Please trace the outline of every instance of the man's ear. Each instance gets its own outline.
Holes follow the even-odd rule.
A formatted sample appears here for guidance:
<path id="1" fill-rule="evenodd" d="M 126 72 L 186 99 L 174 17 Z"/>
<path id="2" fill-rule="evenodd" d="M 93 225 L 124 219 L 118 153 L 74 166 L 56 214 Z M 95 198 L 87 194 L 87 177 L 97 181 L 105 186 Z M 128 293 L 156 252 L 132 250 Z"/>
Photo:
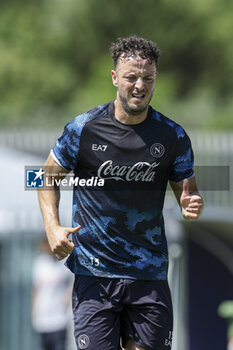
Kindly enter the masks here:
<path id="1" fill-rule="evenodd" d="M 118 80 L 116 72 L 113 70 L 111 70 L 112 80 L 114 86 L 117 87 L 118 87 Z"/>

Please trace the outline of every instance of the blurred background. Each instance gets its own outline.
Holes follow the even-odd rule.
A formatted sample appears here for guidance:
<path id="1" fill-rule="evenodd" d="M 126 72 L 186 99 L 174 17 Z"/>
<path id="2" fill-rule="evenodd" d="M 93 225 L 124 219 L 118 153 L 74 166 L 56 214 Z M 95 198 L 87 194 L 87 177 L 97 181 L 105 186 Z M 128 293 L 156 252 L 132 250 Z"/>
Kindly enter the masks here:
<path id="1" fill-rule="evenodd" d="M 37 338 L 31 324 L 31 294 L 33 262 L 38 254 L 39 243 L 44 234 L 36 193 L 24 190 L 25 182 L 24 166 L 29 165 L 42 165 L 65 124 L 77 115 L 98 105 L 114 99 L 116 93 L 111 81 L 112 62 L 108 51 L 110 44 L 118 38 L 136 34 L 155 41 L 161 49 L 156 89 L 152 102 L 152 106 L 184 127 L 191 137 L 196 159 L 197 175 L 207 207 L 198 223 L 183 222 L 172 193 L 168 191 L 165 209 L 170 257 L 169 279 L 172 291 L 175 314 L 175 324 L 173 350 L 223 350 L 227 348 L 227 325 L 229 320 L 218 314 L 218 306 L 225 300 L 233 300 L 233 190 L 231 181 L 233 162 L 233 25 L 232 17 L 233 2 L 225 0 L 156 1 L 152 0 L 127 2 L 122 0 L 115 1 L 103 0 L 23 0 L 12 1 L 0 0 L 0 157 L 1 161 L 0 184 L 0 350 L 39 350 Z M 61 217 L 62 223 L 71 225 L 71 192 L 62 192 Z M 71 339 L 67 346 L 69 350 L 75 349 Z"/>

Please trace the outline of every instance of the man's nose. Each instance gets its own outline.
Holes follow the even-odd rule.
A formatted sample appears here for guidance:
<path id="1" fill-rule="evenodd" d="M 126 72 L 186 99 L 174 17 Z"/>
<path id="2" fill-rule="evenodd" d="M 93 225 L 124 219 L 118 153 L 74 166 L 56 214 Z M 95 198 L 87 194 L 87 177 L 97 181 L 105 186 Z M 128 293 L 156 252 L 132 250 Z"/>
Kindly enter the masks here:
<path id="1" fill-rule="evenodd" d="M 142 90 L 144 87 L 144 83 L 142 78 L 140 77 L 136 80 L 135 84 L 135 88 L 139 89 L 137 90 Z"/>

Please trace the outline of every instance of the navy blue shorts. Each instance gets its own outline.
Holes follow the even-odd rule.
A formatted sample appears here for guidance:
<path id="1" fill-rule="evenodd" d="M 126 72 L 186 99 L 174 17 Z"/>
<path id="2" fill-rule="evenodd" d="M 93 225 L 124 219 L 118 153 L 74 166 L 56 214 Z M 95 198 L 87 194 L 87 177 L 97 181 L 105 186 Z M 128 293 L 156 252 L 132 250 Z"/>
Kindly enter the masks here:
<path id="1" fill-rule="evenodd" d="M 167 281 L 145 281 L 139 280 L 95 277 L 78 275 L 75 279 L 73 293 L 74 333 L 78 349 L 99 350 L 117 350 L 121 349 L 120 344 L 124 347 L 130 336 L 134 339 L 135 343 L 147 350 L 171 350 L 173 320 L 172 305 L 170 291 Z"/>

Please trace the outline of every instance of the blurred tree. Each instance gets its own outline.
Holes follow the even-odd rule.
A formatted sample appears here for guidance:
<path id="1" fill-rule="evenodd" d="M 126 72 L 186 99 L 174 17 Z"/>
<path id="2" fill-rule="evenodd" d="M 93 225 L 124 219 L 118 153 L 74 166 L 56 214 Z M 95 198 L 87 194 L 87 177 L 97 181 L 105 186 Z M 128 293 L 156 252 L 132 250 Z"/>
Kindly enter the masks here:
<path id="1" fill-rule="evenodd" d="M 233 127 L 230 117 L 233 107 L 231 100 L 233 81 L 232 42 L 233 22 L 231 18 L 233 3 L 228 0 L 195 0 L 174 2 L 170 0 L 152 0 L 128 2 L 124 0 L 113 1 L 105 0 L 49 0 L 25 0 L 0 3 L 0 91 L 1 95 L 0 116 L 1 125 L 18 125 L 22 124 L 39 125 L 49 124 L 54 125 L 64 124 L 71 116 L 115 97 L 111 84 L 110 71 L 112 63 L 108 51 L 110 43 L 120 37 L 135 33 L 156 41 L 161 48 L 162 54 L 159 64 L 158 84 L 153 102 L 165 113 L 178 113 L 180 119 L 189 117 L 189 124 L 214 127 Z M 202 107 L 211 104 L 202 111 Z M 221 111 L 221 119 L 217 116 Z M 203 111 L 205 118 L 201 117 Z"/>

